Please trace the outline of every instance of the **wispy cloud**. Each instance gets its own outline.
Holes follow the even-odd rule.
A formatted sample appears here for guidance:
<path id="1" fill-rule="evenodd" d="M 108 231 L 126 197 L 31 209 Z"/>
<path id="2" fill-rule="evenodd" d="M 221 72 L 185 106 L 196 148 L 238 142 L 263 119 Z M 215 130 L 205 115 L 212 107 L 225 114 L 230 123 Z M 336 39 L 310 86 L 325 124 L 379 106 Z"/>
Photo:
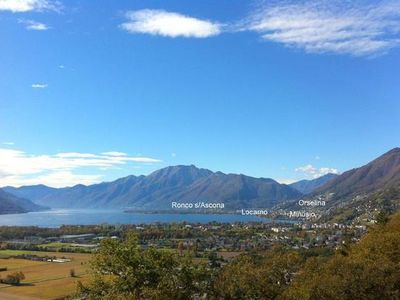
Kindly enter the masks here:
<path id="1" fill-rule="evenodd" d="M 110 152 L 105 152 L 101 153 L 102 155 L 115 156 L 119 157 L 122 156 L 127 156 L 127 154 L 123 152 L 113 151 L 108 151 Z"/>
<path id="2" fill-rule="evenodd" d="M 52 187 L 62 187 L 73 186 L 78 184 L 89 185 L 100 182 L 104 176 L 100 175 L 76 174 L 70 171 L 66 170 L 67 171 L 58 171 L 50 172 L 33 177 L 27 177 L 21 178 L 21 176 L 9 176 L 5 178 L 1 179 L 1 173 L 0 176 L 0 183 L 5 186 L 22 186 L 42 184 Z"/>
<path id="3" fill-rule="evenodd" d="M 8 146 L 12 146 L 16 143 L 9 141 L 8 142 L 4 142 L 1 144 Z"/>
<path id="4" fill-rule="evenodd" d="M 309 53 L 323 53 L 346 54 L 357 56 L 372 56 L 384 54 L 391 49 L 400 45 L 400 1 L 378 1 L 309 0 L 270 1 L 253 10 L 249 17 L 239 21 L 222 24 L 216 21 L 199 19 L 174 12 L 148 9 L 126 12 L 127 21 L 119 26 L 130 33 L 141 33 L 171 37 L 189 37 L 202 38 L 219 35 L 224 32 L 252 31 L 259 33 L 263 40 L 280 43 L 286 46 L 301 49 Z"/>
<path id="5" fill-rule="evenodd" d="M 10 11 L 14 13 L 20 13 L 34 11 L 57 11 L 61 10 L 61 5 L 59 1 L 39 0 L 0 0 L 0 11 L 2 10 L 6 11 Z"/>
<path id="6" fill-rule="evenodd" d="M 50 29 L 51 28 L 47 25 L 43 23 L 38 22 L 31 20 L 19 20 L 21 21 L 19 22 L 24 24 L 26 29 L 28 30 L 43 31 Z"/>
<path id="7" fill-rule="evenodd" d="M 331 1 L 317 0 L 315 1 L 294 1 L 274 2 L 265 6 L 253 13 L 251 17 L 241 25 L 241 29 L 258 32 L 264 40 L 281 43 L 288 46 L 303 49 L 307 52 L 318 53 L 329 53 L 348 54 L 356 56 L 366 56 L 385 53 L 390 49 L 399 45 L 400 21 L 400 1 L 379 1 L 375 2 L 357 1 L 343 1 L 335 0 Z"/>
<path id="8" fill-rule="evenodd" d="M 121 25 L 121 28 L 131 33 L 142 33 L 154 35 L 159 35 L 167 37 L 183 37 L 204 38 L 217 35 L 221 33 L 221 25 L 212 21 L 199 19 L 173 12 L 170 12 L 162 10 L 158 10 L 144 9 L 145 10 L 129 11 L 126 15 L 127 21 Z"/>
<path id="9" fill-rule="evenodd" d="M 48 84 L 40 83 L 34 83 L 36 84 L 32 84 L 31 87 L 35 89 L 43 89 L 48 87 Z"/>
<path id="10" fill-rule="evenodd" d="M 0 148 L 0 186 L 4 186 L 8 185 L 17 186 L 33 184 L 44 184 L 55 187 L 69 186 L 80 183 L 85 184 L 89 184 L 97 182 L 103 177 L 98 173 L 100 169 L 104 170 L 109 168 L 126 165 L 130 163 L 157 163 L 162 161 L 154 158 L 139 156 L 130 156 L 120 152 L 107 152 L 100 154 L 73 152 L 64 152 L 51 155 L 33 155 L 20 150 L 5 148 Z"/>
<path id="11" fill-rule="evenodd" d="M 304 166 L 296 168 L 295 170 L 296 172 L 300 172 L 309 176 L 313 178 L 317 178 L 322 176 L 328 174 L 328 173 L 339 174 L 339 171 L 336 169 L 327 167 L 317 168 L 310 164 Z"/>

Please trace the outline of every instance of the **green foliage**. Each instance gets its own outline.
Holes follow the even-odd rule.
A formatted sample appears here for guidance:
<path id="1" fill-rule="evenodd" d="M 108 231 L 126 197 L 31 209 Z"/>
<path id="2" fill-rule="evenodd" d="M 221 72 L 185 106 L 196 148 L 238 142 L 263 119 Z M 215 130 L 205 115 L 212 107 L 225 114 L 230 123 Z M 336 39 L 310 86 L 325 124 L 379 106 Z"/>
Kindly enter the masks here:
<path id="1" fill-rule="evenodd" d="M 193 263 L 189 257 L 181 258 L 177 257 L 176 254 L 158 250 L 151 248 L 143 251 L 137 244 L 137 237 L 130 232 L 123 241 L 109 239 L 102 241 L 99 251 L 95 254 L 92 264 L 93 275 L 92 280 L 87 286 L 80 284 L 79 289 L 79 293 L 91 299 L 189 299 L 196 295 L 203 295 L 208 289 L 209 284 L 210 272 L 203 263 Z"/>
<path id="2" fill-rule="evenodd" d="M 295 274 L 302 265 L 302 259 L 300 255 L 293 251 L 288 251 L 281 248 L 277 248 L 265 256 L 262 256 L 257 254 L 243 255 L 230 264 L 224 267 L 219 274 L 214 284 L 214 293 L 218 299 L 274 299 L 290 284 Z"/>
<path id="3" fill-rule="evenodd" d="M 377 216 L 377 223 L 380 224 L 386 224 L 388 222 L 389 218 L 389 214 L 385 211 L 381 211 Z"/>
<path id="4" fill-rule="evenodd" d="M 211 251 L 208 256 L 209 262 L 210 262 L 210 266 L 213 268 L 217 268 L 221 266 L 221 264 L 220 264 L 217 252 L 213 251 Z"/>

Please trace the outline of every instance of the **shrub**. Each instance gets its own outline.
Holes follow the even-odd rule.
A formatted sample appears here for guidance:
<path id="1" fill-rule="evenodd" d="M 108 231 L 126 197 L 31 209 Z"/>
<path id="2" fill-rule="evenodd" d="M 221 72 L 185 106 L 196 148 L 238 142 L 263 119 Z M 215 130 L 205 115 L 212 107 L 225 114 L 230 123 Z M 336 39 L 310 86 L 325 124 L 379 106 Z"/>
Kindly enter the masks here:
<path id="1" fill-rule="evenodd" d="M 13 272 L 15 273 L 8 274 L 5 278 L 0 280 L 2 284 L 3 283 L 13 285 L 20 285 L 20 282 L 25 279 L 25 275 L 21 272 Z"/>

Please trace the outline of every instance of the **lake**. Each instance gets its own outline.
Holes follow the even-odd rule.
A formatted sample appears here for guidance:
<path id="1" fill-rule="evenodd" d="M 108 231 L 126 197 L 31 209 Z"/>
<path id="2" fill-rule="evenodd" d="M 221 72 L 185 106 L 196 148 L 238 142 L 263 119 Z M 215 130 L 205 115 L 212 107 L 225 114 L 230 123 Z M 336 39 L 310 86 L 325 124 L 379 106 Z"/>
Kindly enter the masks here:
<path id="1" fill-rule="evenodd" d="M 153 214 L 127 213 L 120 210 L 105 210 L 83 209 L 57 209 L 41 212 L 32 212 L 24 214 L 18 214 L 0 215 L 0 226 L 28 226 L 51 227 L 59 227 L 62 225 L 77 225 L 112 224 L 146 224 L 159 222 L 164 223 L 181 222 L 185 221 L 191 223 L 207 223 L 215 221 L 224 223 L 245 222 L 271 222 L 271 219 L 252 216 L 245 216 L 237 214 Z"/>

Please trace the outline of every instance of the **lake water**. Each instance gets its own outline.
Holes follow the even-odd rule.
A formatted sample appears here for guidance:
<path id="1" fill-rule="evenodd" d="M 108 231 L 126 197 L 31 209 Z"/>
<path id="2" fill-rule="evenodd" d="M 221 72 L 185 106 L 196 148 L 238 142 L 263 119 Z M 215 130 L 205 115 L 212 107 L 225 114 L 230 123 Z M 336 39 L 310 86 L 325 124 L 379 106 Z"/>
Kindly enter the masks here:
<path id="1" fill-rule="evenodd" d="M 185 221 L 191 223 L 207 223 L 215 221 L 227 223 L 242 222 L 271 222 L 270 219 L 253 216 L 247 216 L 232 214 L 150 214 L 128 213 L 118 210 L 97 210 L 81 209 L 77 210 L 67 209 L 59 209 L 40 212 L 32 212 L 24 214 L 18 214 L 0 215 L 0 226 L 28 226 L 51 227 L 58 227 L 62 225 L 75 225 L 114 224 L 146 224 L 159 222 L 164 223 L 181 222 Z"/>

